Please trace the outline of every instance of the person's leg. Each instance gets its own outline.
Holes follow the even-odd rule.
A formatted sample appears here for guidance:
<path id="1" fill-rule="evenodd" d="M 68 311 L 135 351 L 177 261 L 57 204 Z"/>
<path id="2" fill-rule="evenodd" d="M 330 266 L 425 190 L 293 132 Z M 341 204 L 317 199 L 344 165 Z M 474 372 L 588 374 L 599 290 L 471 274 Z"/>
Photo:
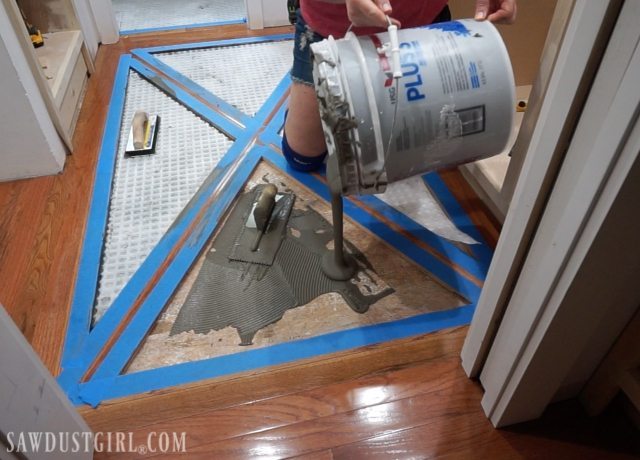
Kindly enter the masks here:
<path id="1" fill-rule="evenodd" d="M 293 81 L 290 94 L 288 111 L 285 123 L 282 148 L 285 157 L 292 167 L 299 170 L 310 171 L 317 169 L 322 165 L 326 154 L 326 147 L 319 112 L 318 104 L 313 84 L 311 51 L 309 45 L 324 38 L 309 29 L 298 10 L 298 19 L 296 25 L 296 32 L 294 54 L 294 62 L 291 73 Z"/>
<path id="2" fill-rule="evenodd" d="M 315 157 L 324 154 L 326 148 L 315 90 L 312 86 L 300 83 L 293 83 L 290 95 L 287 119 L 285 125 L 285 130 L 290 147 L 301 155 L 309 157 Z"/>

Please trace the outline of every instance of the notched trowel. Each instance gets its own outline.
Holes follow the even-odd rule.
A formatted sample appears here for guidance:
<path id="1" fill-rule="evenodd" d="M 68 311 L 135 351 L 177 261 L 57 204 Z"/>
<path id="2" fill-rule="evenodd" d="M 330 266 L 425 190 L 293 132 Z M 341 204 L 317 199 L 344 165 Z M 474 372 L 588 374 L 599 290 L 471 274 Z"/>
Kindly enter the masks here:
<path id="1" fill-rule="evenodd" d="M 295 200 L 295 195 L 289 193 L 279 194 L 276 185 L 269 184 L 257 186 L 254 190 L 254 199 L 252 205 L 246 212 L 243 226 L 237 238 L 229 256 L 230 260 L 239 261 L 271 266 L 274 261 L 278 250 L 286 233 L 287 225 Z"/>
<path id="2" fill-rule="evenodd" d="M 144 111 L 137 111 L 134 116 L 132 121 L 126 148 L 125 155 L 130 156 L 153 154 L 155 151 L 160 119 L 158 115 L 150 115 Z"/>

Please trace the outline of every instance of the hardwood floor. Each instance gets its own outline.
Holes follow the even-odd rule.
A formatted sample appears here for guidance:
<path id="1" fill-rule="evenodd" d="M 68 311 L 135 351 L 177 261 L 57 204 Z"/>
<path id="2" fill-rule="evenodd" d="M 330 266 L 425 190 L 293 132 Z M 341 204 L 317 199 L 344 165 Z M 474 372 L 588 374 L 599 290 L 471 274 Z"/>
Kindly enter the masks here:
<path id="1" fill-rule="evenodd" d="M 352 459 L 367 458 L 557 458 L 566 459 L 635 458 L 640 452 L 640 441 L 631 425 L 614 412 L 597 418 L 585 417 L 580 407 L 572 402 L 554 406 L 541 420 L 506 430 L 494 430 L 480 407 L 482 389 L 463 374 L 458 356 L 467 328 L 458 328 L 395 343 L 375 346 L 304 364 L 262 371 L 254 375 L 235 376 L 222 381 L 203 382 L 195 386 L 109 402 L 95 410 L 85 409 L 81 412 L 95 431 L 130 431 L 135 445 L 144 442 L 151 433 L 185 433 L 185 446 L 189 458 L 241 459 L 252 458 Z M 95 458 L 139 458 L 137 454 L 105 454 Z M 163 458 L 178 458 L 185 454 L 165 454 Z"/>
<path id="2" fill-rule="evenodd" d="M 481 389 L 464 375 L 457 360 L 467 328 L 460 328 L 325 357 L 105 403 L 97 409 L 83 408 L 79 410 L 95 431 L 132 431 L 138 439 L 154 431 L 187 431 L 188 458 L 212 458 L 295 457 L 309 459 L 354 458 L 417 458 L 434 457 L 475 458 L 632 458 L 640 449 L 629 428 L 617 415 L 610 419 L 585 419 L 574 406 L 555 409 L 542 421 L 509 430 L 493 430 L 480 407 Z M 91 77 L 74 139 L 75 150 L 61 175 L 0 184 L 0 299 L 48 368 L 57 373 L 95 171 L 95 166 L 118 57 L 132 48 L 245 36 L 249 33 L 243 25 L 188 31 L 177 31 L 151 36 L 123 37 L 118 44 L 100 48 L 96 74 Z M 491 244 L 496 244 L 499 227 L 456 170 L 447 172 L 443 177 Z M 282 33 L 285 29 L 271 30 L 266 33 Z"/>

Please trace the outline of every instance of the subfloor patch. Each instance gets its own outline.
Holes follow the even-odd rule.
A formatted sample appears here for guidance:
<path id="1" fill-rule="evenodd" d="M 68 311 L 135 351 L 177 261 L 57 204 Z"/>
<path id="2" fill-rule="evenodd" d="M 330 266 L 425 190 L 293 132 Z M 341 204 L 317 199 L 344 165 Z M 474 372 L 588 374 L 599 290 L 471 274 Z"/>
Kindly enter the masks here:
<path id="1" fill-rule="evenodd" d="M 452 309 L 467 304 L 466 300 L 434 280 L 425 270 L 347 217 L 345 223 L 345 238 L 355 244 L 358 250 L 364 254 L 372 267 L 370 274 L 374 279 L 375 285 L 365 276 L 358 277 L 354 282 L 362 286 L 360 292 L 368 293 L 366 285 L 374 291 L 370 294 L 378 294 L 389 288 L 394 291 L 371 306 L 366 314 L 355 313 L 340 294 L 334 292 L 322 295 L 299 307 L 286 310 L 281 320 L 259 330 L 254 337 L 251 349 L 262 348 L 281 343 L 318 336 L 333 332 L 394 321 L 422 314 Z M 191 331 L 170 335 L 178 314 L 192 289 L 220 232 L 217 231 L 178 289 L 137 353 L 133 358 L 125 372 L 129 373 L 237 353 L 243 349 L 238 346 L 239 341 L 236 329 L 229 327 L 204 334 Z M 280 191 L 297 195 L 294 212 L 305 212 L 309 207 L 322 216 L 323 220 L 330 222 L 332 210 L 327 202 L 267 162 L 261 162 L 245 187 L 245 191 L 249 191 L 258 184 L 271 183 L 277 185 Z"/>
<path id="2" fill-rule="evenodd" d="M 159 53 L 154 53 L 154 57 L 199 85 L 205 89 L 248 115 L 255 115 L 289 71 L 292 65 L 293 40 L 278 41 L 206 48 Z"/>
<path id="3" fill-rule="evenodd" d="M 130 71 L 112 191 L 93 321 L 98 321 L 152 250 L 207 177 L 232 145 L 232 140 L 151 84 L 134 71 Z M 162 121 L 158 134 L 156 152 L 151 155 L 126 157 L 124 153 L 132 118 L 136 110 L 143 110 L 161 117 Z"/>
<path id="4" fill-rule="evenodd" d="M 240 20 L 246 17 L 245 0 L 116 0 L 112 0 L 117 23 L 121 31 L 135 30 L 184 26 Z"/>
<path id="5" fill-rule="evenodd" d="M 387 288 L 378 293 L 373 293 L 377 288 L 372 266 L 352 244 L 348 245 L 359 266 L 357 279 L 368 279 L 368 283 L 339 282 L 331 280 L 324 275 L 321 266 L 321 259 L 329 243 L 333 238 L 331 225 L 312 209 L 294 212 L 289 221 L 287 231 L 272 266 L 229 260 L 228 249 L 234 245 L 245 224 L 248 212 L 252 209 L 257 191 L 252 191 L 242 196 L 221 230 L 206 258 L 202 269 L 171 331 L 171 335 L 189 331 L 203 334 L 230 326 L 237 330 L 241 340 L 241 345 L 250 345 L 257 331 L 281 319 L 285 311 L 308 303 L 321 295 L 333 292 L 340 293 L 352 309 L 359 313 L 365 313 L 371 305 L 392 293 L 393 289 Z"/>

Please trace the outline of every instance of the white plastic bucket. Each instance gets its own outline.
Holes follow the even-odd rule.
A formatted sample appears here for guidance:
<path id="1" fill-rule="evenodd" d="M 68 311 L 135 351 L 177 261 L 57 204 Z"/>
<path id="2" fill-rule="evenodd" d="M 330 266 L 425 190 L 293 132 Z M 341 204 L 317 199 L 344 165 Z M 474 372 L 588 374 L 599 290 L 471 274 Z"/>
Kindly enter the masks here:
<path id="1" fill-rule="evenodd" d="M 398 31 L 403 76 L 396 82 L 390 75 L 391 60 L 383 50 L 383 44 L 390 42 L 387 33 L 358 37 L 351 33 L 341 40 L 328 39 L 311 46 L 314 56 L 314 76 L 325 136 L 331 160 L 337 163 L 341 191 L 343 195 L 382 193 L 388 183 L 429 171 L 474 161 L 500 153 L 506 148 L 511 136 L 515 112 L 515 85 L 510 61 L 504 44 L 496 28 L 488 21 L 463 20 Z"/>

